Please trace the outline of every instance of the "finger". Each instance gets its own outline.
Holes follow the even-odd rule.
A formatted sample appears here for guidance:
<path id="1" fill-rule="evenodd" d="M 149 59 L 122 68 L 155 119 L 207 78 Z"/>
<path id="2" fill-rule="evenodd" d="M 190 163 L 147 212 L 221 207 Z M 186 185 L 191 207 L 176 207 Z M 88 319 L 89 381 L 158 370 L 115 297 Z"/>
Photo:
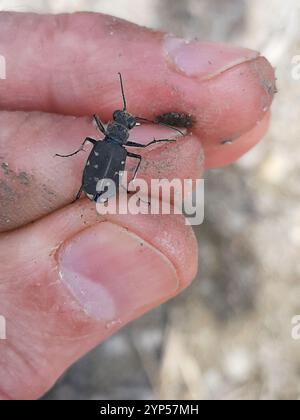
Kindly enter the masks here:
<path id="1" fill-rule="evenodd" d="M 127 99 L 131 113 L 149 117 L 172 111 L 191 113 L 197 120 L 192 132 L 201 138 L 204 147 L 219 144 L 229 138 L 238 138 L 251 129 L 262 119 L 269 108 L 276 90 L 274 72 L 267 60 L 254 51 L 216 44 L 189 42 L 146 29 L 112 17 L 98 14 L 82 13 L 71 15 L 45 16 L 29 14 L 1 13 L 0 48 L 7 61 L 7 79 L 0 83 L 0 108 L 11 109 L 40 110 L 73 115 L 88 115 L 98 111 L 105 120 L 111 118 L 112 111 L 122 106 L 117 72 L 122 72 L 124 80 Z M 16 37 L 15 28 L 19 31 Z"/>
<path id="2" fill-rule="evenodd" d="M 1 135 L 0 148 L 0 230 L 4 231 L 21 226 L 53 211 L 73 201 L 81 185 L 83 170 L 91 150 L 91 145 L 87 144 L 85 150 L 70 158 L 55 157 L 56 153 L 67 154 L 77 150 L 86 136 L 90 136 L 99 139 L 99 135 L 93 126 L 90 118 L 82 118 L 66 117 L 40 113 L 0 112 Z M 201 143 L 193 135 L 177 139 L 176 143 L 166 144 L 162 143 L 145 150 L 141 149 L 137 152 L 144 156 L 138 176 L 148 181 L 152 178 L 183 179 L 195 179 L 199 177 L 203 169 L 203 157 Z M 154 138 L 168 138 L 179 134 L 169 129 L 158 127 L 143 126 L 132 130 L 132 138 L 146 144 Z M 128 157 L 128 170 L 134 171 L 133 165 Z"/>
<path id="3" fill-rule="evenodd" d="M 269 126 L 270 118 L 269 112 L 262 121 L 258 122 L 256 126 L 253 129 L 239 137 L 238 139 L 227 140 L 223 144 L 216 147 L 211 147 L 206 150 L 205 161 L 205 166 L 207 169 L 222 166 L 229 164 L 238 159 L 244 154 L 252 148 L 263 138 L 267 131 Z"/>
<path id="4" fill-rule="evenodd" d="M 7 319 L 7 340 L 1 342 L 0 375 L 0 398 L 28 399 L 40 397 L 71 364 L 100 342 L 134 319 L 175 295 L 188 285 L 195 276 L 197 265 L 196 242 L 192 231 L 179 216 L 114 216 L 104 219 L 98 217 L 90 203 L 82 201 L 74 206 L 70 206 L 18 231 L 0 235 L 1 278 L 0 282 L 1 294 L 0 298 L 1 314 Z"/>

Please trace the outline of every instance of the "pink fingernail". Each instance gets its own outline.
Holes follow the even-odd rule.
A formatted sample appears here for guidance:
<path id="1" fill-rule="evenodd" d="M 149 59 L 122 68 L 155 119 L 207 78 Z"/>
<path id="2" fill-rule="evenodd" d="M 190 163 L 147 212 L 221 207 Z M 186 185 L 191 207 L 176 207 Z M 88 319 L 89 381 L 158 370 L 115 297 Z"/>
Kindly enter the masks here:
<path id="1" fill-rule="evenodd" d="M 59 273 L 62 281 L 87 314 L 96 319 L 109 323 L 115 322 L 122 323 L 131 319 L 148 309 L 165 300 L 176 292 L 179 286 L 179 282 L 174 266 L 162 253 L 141 238 L 121 227 L 105 221 L 80 233 L 69 242 L 63 246 L 59 253 Z"/>
<path id="2" fill-rule="evenodd" d="M 259 53 L 255 51 L 238 47 L 231 47 L 227 45 L 217 44 L 207 42 L 191 41 L 187 41 L 183 39 L 170 36 L 167 36 L 164 41 L 164 51 L 167 57 L 168 62 L 178 71 L 190 77 L 197 77 L 203 79 L 208 79 L 217 75 L 237 65 L 247 61 L 252 60 L 258 57 Z"/>

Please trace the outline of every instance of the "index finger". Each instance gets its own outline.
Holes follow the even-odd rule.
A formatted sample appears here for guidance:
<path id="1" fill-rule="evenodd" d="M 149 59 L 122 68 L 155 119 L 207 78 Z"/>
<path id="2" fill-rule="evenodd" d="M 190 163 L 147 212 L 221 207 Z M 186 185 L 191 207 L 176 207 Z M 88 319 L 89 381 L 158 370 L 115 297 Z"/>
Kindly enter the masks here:
<path id="1" fill-rule="evenodd" d="M 105 15 L 89 13 L 79 13 L 71 15 L 47 15 L 0 13 L 0 51 L 6 60 L 8 78 L 0 83 L 0 109 L 36 110 L 81 116 L 97 112 L 107 121 L 113 111 L 121 106 L 117 72 L 122 72 L 125 83 L 127 100 L 132 113 L 150 117 L 171 111 L 190 113 L 195 117 L 196 123 L 193 131 L 201 140 L 205 149 L 214 146 L 221 147 L 224 141 L 237 139 L 250 130 L 263 119 L 271 104 L 275 88 L 274 72 L 267 60 L 252 50 L 194 41 L 188 42 Z"/>

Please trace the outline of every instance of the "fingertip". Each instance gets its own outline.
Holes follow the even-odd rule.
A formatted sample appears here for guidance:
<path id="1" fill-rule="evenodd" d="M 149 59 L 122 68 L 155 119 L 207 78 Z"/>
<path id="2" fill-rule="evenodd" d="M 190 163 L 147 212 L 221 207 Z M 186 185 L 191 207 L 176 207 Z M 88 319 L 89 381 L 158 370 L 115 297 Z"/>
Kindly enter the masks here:
<path id="1" fill-rule="evenodd" d="M 219 144 L 215 147 L 208 147 L 205 151 L 205 168 L 207 169 L 225 166 L 232 163 L 237 160 L 259 143 L 266 134 L 269 127 L 270 118 L 271 114 L 267 113 L 263 119 L 255 125 L 256 126 L 241 136 L 235 139 L 228 139 Z"/>

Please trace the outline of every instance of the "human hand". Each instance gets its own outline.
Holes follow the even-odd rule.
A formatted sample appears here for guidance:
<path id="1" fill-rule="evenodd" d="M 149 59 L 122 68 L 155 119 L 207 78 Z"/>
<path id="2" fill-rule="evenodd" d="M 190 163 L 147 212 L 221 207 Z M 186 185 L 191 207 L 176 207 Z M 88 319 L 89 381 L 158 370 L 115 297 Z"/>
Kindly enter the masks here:
<path id="1" fill-rule="evenodd" d="M 7 80 L 0 80 L 0 256 L 1 266 L 0 289 L 0 314 L 7 319 L 7 340 L 0 340 L 0 398 L 35 399 L 47 391 L 68 366 L 127 323 L 182 291 L 194 278 L 197 268 L 197 245 L 193 234 L 180 216 L 120 215 L 101 217 L 96 213 L 94 204 L 85 199 L 70 205 L 79 187 L 86 154 L 80 153 L 74 158 L 62 160 L 53 157 L 55 153 L 67 153 L 78 148 L 84 138 L 97 135 L 89 116 L 95 112 L 108 121 L 114 110 L 121 106 L 117 71 L 123 75 L 130 112 L 150 118 L 168 111 L 179 111 L 193 114 L 197 121 L 192 133 L 178 139 L 177 144 L 163 145 L 145 153 L 141 173 L 147 180 L 157 174 L 161 177 L 199 178 L 203 170 L 202 147 L 207 168 L 225 165 L 237 159 L 260 140 L 268 127 L 269 111 L 275 89 L 274 72 L 269 63 L 256 52 L 214 44 L 190 43 L 107 16 L 88 13 L 69 15 L 45 16 L 30 14 L 0 13 L 0 53 L 6 58 Z M 134 138 L 146 143 L 164 128 L 145 126 L 134 129 Z M 233 140 L 232 144 L 222 144 L 227 140 Z"/>

